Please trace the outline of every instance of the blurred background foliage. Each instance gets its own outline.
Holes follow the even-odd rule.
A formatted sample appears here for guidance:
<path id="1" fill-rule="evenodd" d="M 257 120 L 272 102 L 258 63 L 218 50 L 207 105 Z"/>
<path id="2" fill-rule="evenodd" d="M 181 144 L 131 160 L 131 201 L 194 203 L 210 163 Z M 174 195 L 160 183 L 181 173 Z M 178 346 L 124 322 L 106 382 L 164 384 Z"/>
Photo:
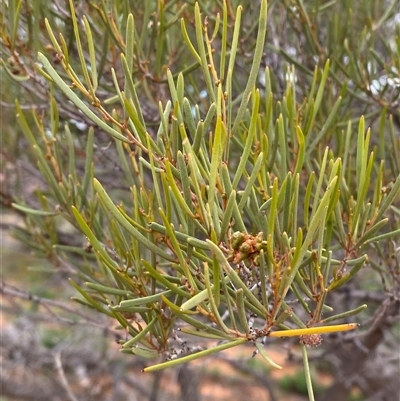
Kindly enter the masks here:
<path id="1" fill-rule="evenodd" d="M 330 207 L 325 217 L 328 230 L 316 229 L 318 261 L 301 268 L 287 300 L 298 303 L 283 307 L 276 296 L 281 290 L 263 285 L 274 306 L 269 327 L 291 328 L 292 311 L 296 312 L 295 326 L 331 316 L 323 304 L 330 305 L 347 323 L 349 311 L 363 312 L 355 318 L 362 326 L 357 333 L 326 335 L 322 347 L 309 353 L 314 366 L 330 372 L 331 383 L 318 392 L 318 400 L 340 399 L 361 394 L 362 399 L 393 399 L 398 390 L 399 303 L 399 274 L 400 78 L 400 16 L 396 1 L 268 1 L 267 32 L 258 67 L 252 69 L 259 45 L 260 1 L 198 1 L 202 25 L 196 20 L 195 1 L 75 1 L 73 15 L 68 1 L 7 1 L 1 5 L 1 181 L 2 225 L 37 255 L 28 257 L 3 249 L 3 295 L 8 300 L 3 312 L 9 320 L 7 342 L 3 341 L 2 357 L 14 374 L 1 378 L 10 397 L 45 399 L 60 391 L 72 400 L 75 393 L 87 399 L 124 399 L 124 392 L 135 391 L 139 399 L 164 399 L 162 395 L 129 381 L 121 370 L 140 369 L 149 364 L 135 355 L 133 363 L 113 358 L 107 367 L 97 349 L 108 350 L 99 328 L 122 344 L 141 344 L 138 351 L 124 345 L 127 352 L 153 357 L 160 352 L 169 357 L 213 348 L 207 341 L 175 333 L 175 317 L 185 317 L 167 301 L 182 307 L 185 298 L 212 290 L 206 279 L 216 281 L 215 267 L 224 259 L 205 245 L 206 237 L 228 249 L 224 258 L 237 267 L 237 274 L 251 288 L 262 279 L 244 273 L 256 265 L 255 256 L 232 244 L 232 234 L 248 229 L 246 240 L 260 243 L 261 250 L 278 261 L 279 251 L 295 244 L 299 226 L 307 236 L 321 201 Z M 233 305 L 242 301 L 244 314 L 235 315 L 240 333 L 248 335 L 253 328 L 263 328 L 252 315 L 262 307 L 247 294 L 236 296 L 222 279 L 222 297 L 214 293 L 221 306 L 207 304 L 205 295 L 186 309 L 199 305 L 216 318 L 210 338 L 233 339 L 229 330 L 219 330 L 235 321 Z M 181 399 L 200 399 L 203 387 L 196 382 L 200 369 L 186 367 L 176 372 Z M 120 302 L 155 295 L 169 283 L 159 282 L 157 271 L 143 278 L 140 272 L 154 266 L 180 291 L 129 306 Z M 21 390 L 17 385 L 36 371 L 44 381 L 47 370 L 54 365 L 58 384 L 40 383 L 47 393 L 36 392 L 34 379 Z M 202 271 L 191 280 L 183 273 L 180 257 L 209 263 L 210 279 Z M 117 212 L 107 201 L 103 187 L 116 205 L 121 216 L 147 239 L 135 243 L 123 228 Z M 336 174 L 341 179 L 336 201 L 322 195 Z M 109 382 L 106 398 L 93 391 L 99 377 L 117 377 Z M 90 309 L 67 302 L 68 296 L 119 321 L 119 328 Z M 302 359 L 295 339 L 286 344 L 293 365 Z M 227 133 L 226 146 L 217 147 L 218 114 Z M 260 381 L 272 399 L 279 399 L 275 383 Z M 51 66 L 72 91 L 60 90 L 59 83 L 49 76 Z M 222 217 L 235 202 L 240 209 L 229 222 Z M 101 125 L 76 105 L 80 101 L 100 119 Z M 356 280 L 341 281 L 347 263 Z M 241 373 L 249 367 L 231 359 L 230 364 Z M 188 177 L 194 195 L 180 190 Z M 161 375 L 154 374 L 154 390 L 163 386 Z M 326 273 L 325 285 L 318 280 L 317 265 Z M 238 196 L 229 203 L 229 180 Z M 251 174 L 261 162 L 268 174 Z M 188 244 L 177 232 L 200 240 Z M 91 329 L 101 346 L 90 345 Z M 201 218 L 187 219 L 197 206 Z M 278 269 L 277 264 L 266 260 L 265 269 Z M 159 251 L 146 248 L 147 241 L 156 243 Z M 23 361 L 29 361 L 27 373 L 19 370 Z M 243 153 L 249 156 L 245 166 L 238 162 Z M 12 215 L 22 216 L 23 224 L 16 225 Z M 197 324 L 196 330 L 209 322 L 200 317 Z M 41 353 L 33 354 L 29 344 L 36 344 Z M 207 220 L 205 210 L 221 218 Z M 327 295 L 328 283 L 340 283 Z M 193 156 L 185 145 L 185 134 L 193 150 Z M 196 193 L 196 176 L 204 186 Z M 144 290 L 130 284 L 136 277 Z M 244 92 L 250 102 L 241 109 Z M 297 183 L 290 173 L 301 172 Z M 214 182 L 216 195 L 206 188 Z M 126 268 L 123 278 L 115 266 Z M 198 44 L 203 42 L 205 62 Z M 257 382 L 257 369 L 250 370 L 253 377 Z M 264 309 L 270 306 L 260 294 Z M 246 193 L 249 179 L 254 189 Z M 273 254 L 265 242 L 274 243 Z M 187 169 L 187 178 L 176 171 Z M 196 263 L 187 263 L 193 274 Z M 330 249 L 333 261 L 325 261 Z M 32 267 L 27 274 L 21 264 Z M 94 176 L 101 184 L 93 187 Z M 274 238 L 267 238 L 271 227 Z"/>

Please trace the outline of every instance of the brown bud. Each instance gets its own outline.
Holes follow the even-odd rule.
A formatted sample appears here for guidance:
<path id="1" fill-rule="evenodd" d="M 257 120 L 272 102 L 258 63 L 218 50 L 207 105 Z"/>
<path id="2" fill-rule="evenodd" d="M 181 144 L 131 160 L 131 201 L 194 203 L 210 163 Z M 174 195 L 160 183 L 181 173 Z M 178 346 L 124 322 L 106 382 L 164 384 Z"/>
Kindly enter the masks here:
<path id="1" fill-rule="evenodd" d="M 305 345 L 309 347 L 315 347 L 319 346 L 322 342 L 322 336 L 319 334 L 307 334 L 305 335 L 301 335 L 300 338 L 300 343 Z"/>

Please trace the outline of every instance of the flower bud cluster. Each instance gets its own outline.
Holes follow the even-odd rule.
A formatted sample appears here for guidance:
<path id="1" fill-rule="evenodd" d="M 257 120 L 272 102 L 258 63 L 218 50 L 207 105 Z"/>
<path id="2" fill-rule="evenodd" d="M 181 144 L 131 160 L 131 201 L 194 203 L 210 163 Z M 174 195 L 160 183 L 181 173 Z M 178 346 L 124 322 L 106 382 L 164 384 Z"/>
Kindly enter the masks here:
<path id="1" fill-rule="evenodd" d="M 231 240 L 231 248 L 228 254 L 228 260 L 234 264 L 238 264 L 243 261 L 249 259 L 256 265 L 260 264 L 259 263 L 259 255 L 261 250 L 264 249 L 265 250 L 267 246 L 267 241 L 263 241 L 263 233 L 261 232 L 255 236 L 237 231 L 232 235 Z"/>

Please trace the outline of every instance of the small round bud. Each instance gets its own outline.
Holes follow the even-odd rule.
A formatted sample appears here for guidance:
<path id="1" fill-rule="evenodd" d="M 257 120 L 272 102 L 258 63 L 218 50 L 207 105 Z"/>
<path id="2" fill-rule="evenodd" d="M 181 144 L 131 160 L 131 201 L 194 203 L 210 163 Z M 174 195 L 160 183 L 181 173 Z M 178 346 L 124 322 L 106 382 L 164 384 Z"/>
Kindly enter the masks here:
<path id="1" fill-rule="evenodd" d="M 244 243 L 240 245 L 239 250 L 239 252 L 245 255 L 246 257 L 250 252 L 251 254 L 251 246 L 248 242 L 244 242 Z"/>
<path id="2" fill-rule="evenodd" d="M 309 347 L 315 347 L 319 346 L 322 342 L 322 336 L 319 334 L 308 334 L 304 335 L 301 335 L 300 338 L 300 343 Z"/>
<path id="3" fill-rule="evenodd" d="M 231 239 L 232 243 L 232 248 L 236 250 L 238 249 L 241 244 L 245 241 L 245 234 L 239 231 L 238 231 L 234 233 L 233 234 Z"/>

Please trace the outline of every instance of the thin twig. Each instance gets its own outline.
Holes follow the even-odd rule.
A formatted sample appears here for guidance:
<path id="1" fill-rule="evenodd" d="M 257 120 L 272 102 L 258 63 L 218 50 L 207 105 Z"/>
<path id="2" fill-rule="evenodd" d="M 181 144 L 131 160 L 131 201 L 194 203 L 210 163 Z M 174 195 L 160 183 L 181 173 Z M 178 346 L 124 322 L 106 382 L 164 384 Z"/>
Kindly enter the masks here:
<path id="1" fill-rule="evenodd" d="M 48 109 L 50 105 L 46 104 L 28 104 L 26 105 L 20 105 L 20 108 L 23 110 L 44 109 Z M 0 100 L 0 106 L 7 108 L 10 108 L 15 109 L 15 105 L 14 103 L 10 103 Z"/>
<path id="2" fill-rule="evenodd" d="M 62 302 L 44 298 L 39 297 L 23 291 L 12 286 L 2 281 L 0 288 L 0 293 L 6 296 L 17 298 L 30 301 L 38 304 L 42 306 L 50 313 L 54 316 L 60 321 L 64 323 L 71 324 L 75 324 L 82 323 L 87 324 L 89 323 L 94 326 L 102 328 L 106 333 L 119 337 L 121 335 L 118 331 L 111 329 L 103 324 L 99 323 L 97 318 L 84 313 L 80 310 L 74 308 Z M 78 322 L 60 318 L 57 313 L 56 314 L 51 308 L 57 308 L 72 314 L 72 315 L 80 317 L 84 319 L 84 322 Z"/>
<path id="3" fill-rule="evenodd" d="M 54 354 L 54 358 L 56 370 L 59 377 L 60 383 L 65 390 L 67 394 L 70 401 L 78 401 L 78 400 L 75 396 L 69 384 L 64 372 L 61 359 L 61 352 L 58 352 Z"/>

